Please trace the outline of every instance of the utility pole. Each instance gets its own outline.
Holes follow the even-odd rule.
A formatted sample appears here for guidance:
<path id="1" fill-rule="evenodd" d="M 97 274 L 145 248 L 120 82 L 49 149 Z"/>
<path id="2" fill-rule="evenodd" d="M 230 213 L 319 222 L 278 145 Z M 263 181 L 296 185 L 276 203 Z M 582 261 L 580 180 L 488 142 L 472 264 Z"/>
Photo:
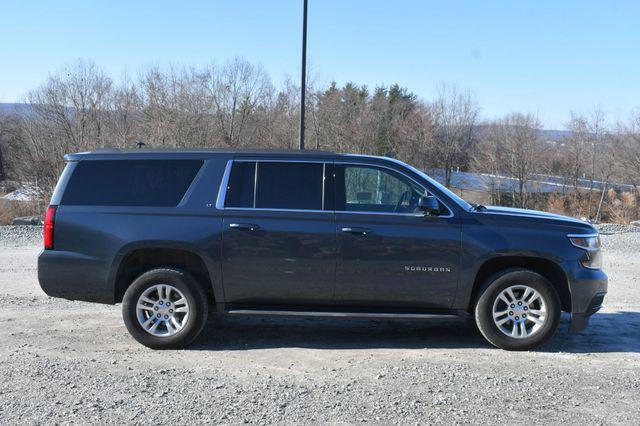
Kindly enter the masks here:
<path id="1" fill-rule="evenodd" d="M 307 12 L 308 0 L 303 0 L 303 18 L 302 41 L 302 56 L 301 79 L 300 123 L 299 149 L 304 151 L 305 135 L 305 108 L 306 104 L 305 100 L 306 94 L 306 56 L 307 34 Z"/>

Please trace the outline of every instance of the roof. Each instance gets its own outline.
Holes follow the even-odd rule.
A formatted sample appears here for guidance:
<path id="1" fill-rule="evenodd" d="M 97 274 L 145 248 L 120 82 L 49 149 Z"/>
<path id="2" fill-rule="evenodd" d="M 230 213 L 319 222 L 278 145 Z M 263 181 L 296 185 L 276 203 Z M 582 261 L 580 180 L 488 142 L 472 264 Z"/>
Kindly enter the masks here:
<path id="1" fill-rule="evenodd" d="M 294 156 L 298 157 L 311 156 L 334 157 L 335 153 L 327 151 L 315 150 L 294 150 L 272 149 L 218 149 L 212 148 L 208 149 L 204 148 L 198 149 L 151 149 L 144 148 L 140 149 L 100 149 L 88 152 L 73 153 L 65 155 L 65 160 L 70 161 L 75 161 L 89 159 L 105 159 L 128 158 L 161 158 L 165 157 L 186 158 L 200 158 L 220 155 L 225 156 L 245 155 L 250 156 L 270 155 L 273 156 Z"/>

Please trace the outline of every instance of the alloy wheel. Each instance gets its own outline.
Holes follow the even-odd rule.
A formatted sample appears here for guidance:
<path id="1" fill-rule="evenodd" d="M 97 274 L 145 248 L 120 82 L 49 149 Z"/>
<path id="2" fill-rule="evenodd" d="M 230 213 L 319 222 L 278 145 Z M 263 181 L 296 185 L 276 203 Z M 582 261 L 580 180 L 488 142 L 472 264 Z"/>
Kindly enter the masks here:
<path id="1" fill-rule="evenodd" d="M 138 299 L 136 308 L 137 318 L 140 325 L 147 333 L 157 337 L 165 337 L 174 335 L 184 328 L 189 318 L 189 304 L 183 294 L 176 287 L 166 284 L 158 284 L 148 288 L 142 293 Z"/>
<path id="2" fill-rule="evenodd" d="M 513 285 L 500 292 L 493 304 L 493 320 L 498 329 L 504 334 L 512 338 L 521 339 L 528 338 L 538 333 L 544 326 L 548 318 L 547 311 L 547 304 L 541 293 L 530 287 L 525 285 Z"/>

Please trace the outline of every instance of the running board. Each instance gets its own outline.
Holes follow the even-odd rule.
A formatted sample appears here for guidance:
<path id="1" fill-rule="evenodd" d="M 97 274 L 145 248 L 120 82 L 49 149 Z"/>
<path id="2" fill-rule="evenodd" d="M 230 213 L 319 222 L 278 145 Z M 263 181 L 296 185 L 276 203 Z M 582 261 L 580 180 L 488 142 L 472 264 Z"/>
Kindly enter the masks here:
<path id="1" fill-rule="evenodd" d="M 421 320 L 444 319 L 460 319 L 460 315 L 452 314 L 430 314 L 408 313 L 382 313 L 360 312 L 335 312 L 313 311 L 297 311 L 275 310 L 260 310 L 246 309 L 244 310 L 230 310 L 226 312 L 227 315 L 236 316 L 265 316 L 288 317 L 316 317 L 323 318 L 366 319 L 399 320 Z"/>

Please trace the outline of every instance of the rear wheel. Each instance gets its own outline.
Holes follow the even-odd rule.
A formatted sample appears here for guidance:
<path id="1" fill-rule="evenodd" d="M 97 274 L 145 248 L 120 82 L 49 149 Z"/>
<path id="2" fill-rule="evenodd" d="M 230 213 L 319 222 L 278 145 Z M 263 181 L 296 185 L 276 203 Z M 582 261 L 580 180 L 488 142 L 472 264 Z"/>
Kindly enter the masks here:
<path id="1" fill-rule="evenodd" d="M 491 278 L 485 285 L 476 304 L 475 311 L 475 317 L 476 323 L 483 336 L 492 344 L 497 347 L 508 350 L 529 350 L 541 345 L 553 336 L 558 326 L 561 308 L 559 297 L 555 289 L 547 279 L 532 271 L 524 269 L 511 269 L 503 272 Z"/>
<path id="2" fill-rule="evenodd" d="M 134 281 L 127 290 L 123 298 L 123 318 L 128 331 L 137 341 L 146 346 L 155 349 L 172 349 L 181 348 L 189 344 L 199 335 L 207 320 L 207 296 L 199 284 L 191 275 L 179 270 L 164 268 L 157 268 L 143 274 Z"/>

